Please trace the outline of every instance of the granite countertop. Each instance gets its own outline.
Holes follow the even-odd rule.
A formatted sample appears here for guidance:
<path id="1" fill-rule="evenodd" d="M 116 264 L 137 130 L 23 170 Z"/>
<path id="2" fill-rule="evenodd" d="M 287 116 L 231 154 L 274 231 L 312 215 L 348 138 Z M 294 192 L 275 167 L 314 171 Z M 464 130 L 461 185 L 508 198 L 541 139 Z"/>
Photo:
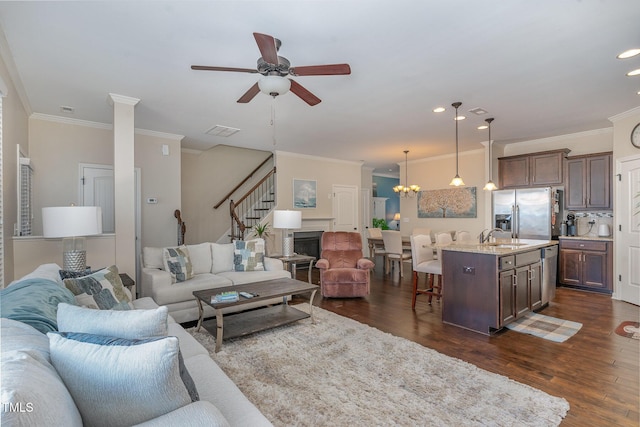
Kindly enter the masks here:
<path id="1" fill-rule="evenodd" d="M 592 235 L 587 235 L 583 236 L 559 236 L 559 239 L 576 240 L 581 240 L 602 241 L 608 241 L 612 242 L 613 241 L 613 237 L 609 236 L 610 237 L 603 237 Z"/>
<path id="2" fill-rule="evenodd" d="M 520 253 L 549 246 L 558 245 L 559 241 L 547 240 L 521 239 L 496 239 L 496 241 L 482 244 L 469 242 L 462 244 L 453 244 L 440 247 L 443 250 L 459 252 L 468 252 L 482 254 L 494 254 L 500 256 Z"/>

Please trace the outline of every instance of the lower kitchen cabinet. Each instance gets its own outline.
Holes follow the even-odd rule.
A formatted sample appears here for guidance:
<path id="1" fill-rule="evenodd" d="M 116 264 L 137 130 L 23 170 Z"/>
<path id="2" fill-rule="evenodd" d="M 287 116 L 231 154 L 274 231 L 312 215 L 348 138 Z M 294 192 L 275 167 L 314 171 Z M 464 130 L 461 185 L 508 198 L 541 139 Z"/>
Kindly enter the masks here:
<path id="1" fill-rule="evenodd" d="M 542 308 L 542 285 L 541 264 L 539 261 L 532 264 L 515 268 L 511 270 L 501 271 L 499 280 L 501 292 L 501 317 L 503 326 L 520 317 L 530 311 Z"/>
<path id="2" fill-rule="evenodd" d="M 572 239 L 560 239 L 560 249 L 559 284 L 602 292 L 612 293 L 612 242 L 608 241 L 603 241 Z"/>

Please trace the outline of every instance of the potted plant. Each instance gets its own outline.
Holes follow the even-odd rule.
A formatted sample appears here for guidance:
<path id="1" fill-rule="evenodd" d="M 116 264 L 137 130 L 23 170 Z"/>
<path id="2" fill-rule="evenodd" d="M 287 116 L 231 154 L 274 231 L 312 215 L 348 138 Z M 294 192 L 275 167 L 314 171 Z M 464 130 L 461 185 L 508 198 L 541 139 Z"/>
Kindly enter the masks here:
<path id="1" fill-rule="evenodd" d="M 268 237 L 269 237 L 270 233 L 269 232 L 269 222 L 262 224 L 257 224 L 253 227 L 253 231 L 255 235 L 259 238 L 263 238 L 264 239 Z"/>
<path id="2" fill-rule="evenodd" d="M 374 228 L 379 228 L 383 230 L 388 230 L 389 228 L 387 223 L 385 219 L 373 218 L 372 222 Z"/>

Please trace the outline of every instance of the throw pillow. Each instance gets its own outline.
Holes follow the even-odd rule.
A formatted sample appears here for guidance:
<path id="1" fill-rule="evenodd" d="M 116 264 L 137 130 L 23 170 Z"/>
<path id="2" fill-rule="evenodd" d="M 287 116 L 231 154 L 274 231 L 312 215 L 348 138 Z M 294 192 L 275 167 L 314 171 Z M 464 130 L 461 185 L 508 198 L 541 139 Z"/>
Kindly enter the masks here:
<path id="1" fill-rule="evenodd" d="M 180 376 L 180 360 L 178 337 L 159 337 L 141 340 L 134 340 L 79 333 L 48 333 L 52 363 L 67 387 L 77 406 L 85 425 L 100 426 L 130 426 L 158 417 L 188 404 L 195 400 L 190 396 L 188 384 Z"/>
<path id="2" fill-rule="evenodd" d="M 211 243 L 212 257 L 212 268 L 211 272 L 215 274 L 223 272 L 228 272 L 234 270 L 234 255 L 235 247 L 234 243 L 221 244 L 215 243 Z"/>
<path id="3" fill-rule="evenodd" d="M 58 307 L 57 317 L 58 331 L 63 332 L 77 332 L 131 339 L 139 339 L 162 336 L 167 336 L 168 326 L 168 309 L 165 305 L 154 309 L 143 310 L 139 309 L 126 311 L 118 310 L 98 310 L 61 303 Z"/>
<path id="4" fill-rule="evenodd" d="M 59 274 L 61 279 L 62 280 L 70 278 L 77 278 L 86 276 L 94 273 L 102 269 L 93 270 L 93 271 L 88 268 L 86 269 L 88 270 L 82 271 L 81 271 L 59 270 Z"/>
<path id="5" fill-rule="evenodd" d="M 198 274 L 211 273 L 212 262 L 211 247 L 211 243 L 206 242 L 199 244 L 186 246 L 188 250 L 190 258 L 193 268 L 193 274 Z"/>
<path id="6" fill-rule="evenodd" d="M 185 245 L 180 247 L 166 248 L 163 249 L 163 259 L 165 271 L 169 272 L 172 279 L 172 283 L 182 282 L 191 279 L 193 276 L 193 269 L 188 250 Z"/>
<path id="7" fill-rule="evenodd" d="M 116 266 L 112 266 L 84 277 L 64 280 L 64 286 L 73 293 L 78 304 L 86 307 L 100 309 L 129 310 L 133 308 L 131 301 L 123 285 Z"/>
<path id="8" fill-rule="evenodd" d="M 246 241 L 236 240 L 235 244 L 234 261 L 235 271 L 264 271 L 264 259 L 265 245 L 264 240 L 259 238 Z"/>

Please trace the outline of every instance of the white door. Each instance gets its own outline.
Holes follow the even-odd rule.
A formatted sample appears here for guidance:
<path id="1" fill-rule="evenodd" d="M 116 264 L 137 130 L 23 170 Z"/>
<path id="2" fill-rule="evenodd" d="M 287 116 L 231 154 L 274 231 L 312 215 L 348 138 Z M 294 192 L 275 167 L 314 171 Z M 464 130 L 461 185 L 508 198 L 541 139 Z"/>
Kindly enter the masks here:
<path id="1" fill-rule="evenodd" d="M 361 205 L 362 213 L 361 217 L 362 219 L 361 228 L 362 242 L 367 242 L 367 228 L 371 227 L 371 212 L 372 208 L 371 189 L 362 189 L 361 194 Z M 368 256 L 368 245 L 363 245 L 363 250 L 365 251 L 365 255 Z"/>
<path id="2" fill-rule="evenodd" d="M 115 233 L 115 217 L 114 194 L 113 167 L 109 165 L 80 164 L 80 189 L 79 194 L 80 204 L 84 206 L 99 206 L 102 208 L 103 223 L 103 233 Z M 140 233 L 141 227 L 141 172 L 139 168 L 135 168 L 135 234 L 136 254 L 141 254 L 141 237 Z M 139 257 L 136 255 L 136 282 L 139 283 L 140 279 L 140 274 Z"/>
<path id="3" fill-rule="evenodd" d="M 358 231 L 358 190 L 357 186 L 338 185 L 333 185 L 333 210 L 334 224 L 333 231 Z"/>
<path id="4" fill-rule="evenodd" d="M 621 159 L 617 161 L 617 169 L 619 173 L 619 179 L 617 183 L 616 212 L 615 249 L 616 271 L 618 276 L 616 281 L 618 297 L 622 300 L 640 306 L 640 254 L 640 155 Z"/>

